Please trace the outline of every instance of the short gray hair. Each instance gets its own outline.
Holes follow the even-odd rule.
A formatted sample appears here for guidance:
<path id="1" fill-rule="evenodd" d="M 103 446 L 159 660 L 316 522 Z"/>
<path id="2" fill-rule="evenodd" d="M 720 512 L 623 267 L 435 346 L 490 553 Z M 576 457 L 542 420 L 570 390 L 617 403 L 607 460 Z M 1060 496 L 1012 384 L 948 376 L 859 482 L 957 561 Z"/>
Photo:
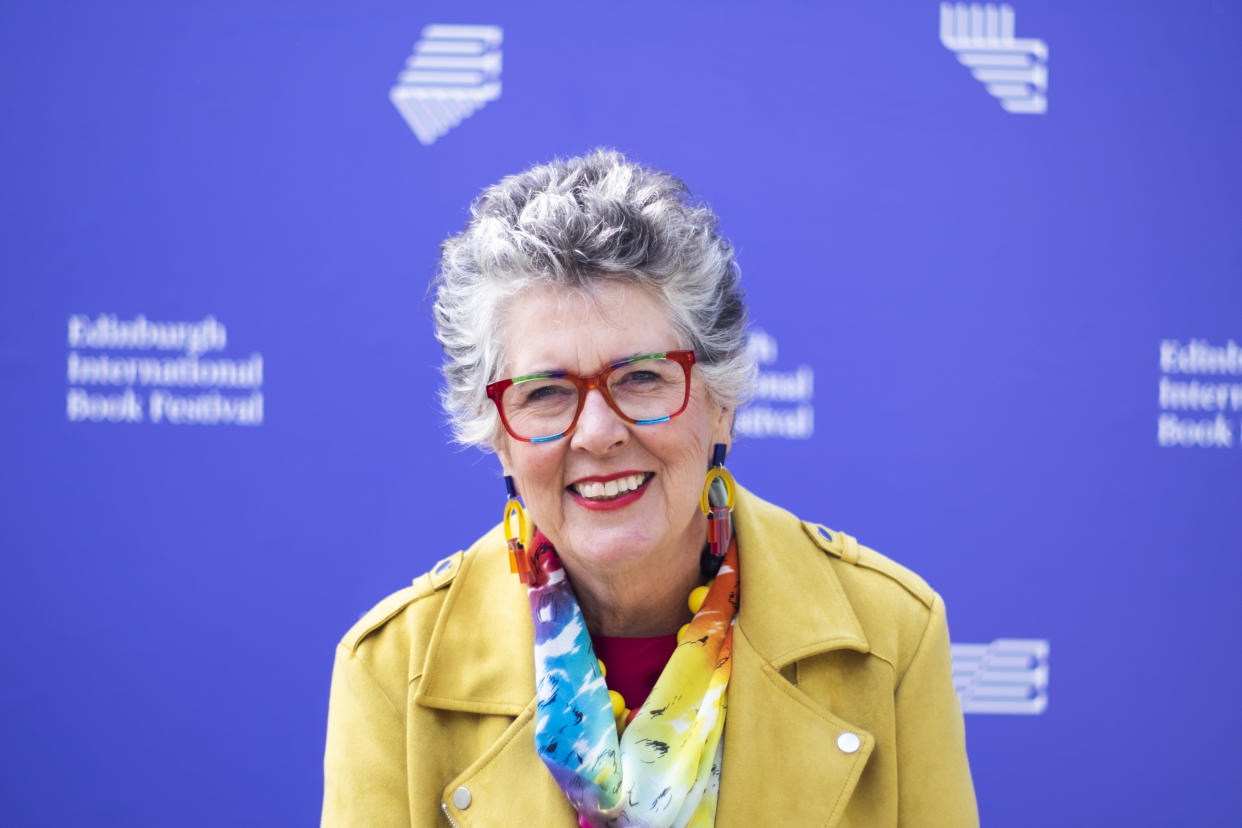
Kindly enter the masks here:
<path id="1" fill-rule="evenodd" d="M 458 442 L 487 448 L 498 433 L 497 413 L 486 396 L 486 384 L 496 380 L 504 360 L 500 336 L 503 303 L 527 288 L 546 284 L 589 293 L 603 281 L 636 283 L 652 290 L 667 305 L 672 322 L 693 348 L 709 392 L 717 404 L 734 408 L 747 397 L 756 371 L 746 343 L 747 315 L 731 244 L 719 234 L 716 215 L 673 176 L 635 164 L 616 151 L 600 149 L 586 155 L 537 166 L 488 188 L 474 201 L 466 229 L 442 242 L 438 274 L 433 282 L 435 331 L 445 353 L 443 403 Z"/>

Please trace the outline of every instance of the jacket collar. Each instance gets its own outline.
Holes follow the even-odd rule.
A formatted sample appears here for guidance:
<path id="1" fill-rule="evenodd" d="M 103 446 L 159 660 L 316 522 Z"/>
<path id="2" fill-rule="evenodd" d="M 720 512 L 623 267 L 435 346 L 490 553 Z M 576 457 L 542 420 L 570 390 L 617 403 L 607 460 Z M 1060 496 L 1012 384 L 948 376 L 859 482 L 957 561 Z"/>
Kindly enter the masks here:
<path id="1" fill-rule="evenodd" d="M 472 554 L 467 554 L 448 592 L 422 665 L 411 665 L 412 677 L 423 672 L 415 701 L 427 707 L 518 716 L 534 697 L 533 632 L 526 589 L 509 570 L 506 545 L 499 526 L 478 541 Z M 824 565 L 810 525 L 738 487 L 734 513 L 740 553 L 742 601 L 737 624 L 760 660 L 777 669 L 815 654 L 844 648 L 866 653 L 869 648 L 860 624 L 833 569 Z"/>

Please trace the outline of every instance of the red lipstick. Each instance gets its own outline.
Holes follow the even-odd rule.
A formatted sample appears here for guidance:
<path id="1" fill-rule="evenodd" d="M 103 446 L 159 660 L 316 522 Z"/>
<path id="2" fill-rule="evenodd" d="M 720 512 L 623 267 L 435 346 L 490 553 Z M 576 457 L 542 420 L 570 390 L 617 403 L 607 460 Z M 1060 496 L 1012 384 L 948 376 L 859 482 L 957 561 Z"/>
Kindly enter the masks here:
<path id="1" fill-rule="evenodd" d="M 616 474 L 584 477 L 577 480 L 570 486 L 565 489 L 576 503 L 586 509 L 596 511 L 614 510 L 626 507 L 642 497 L 655 474 L 635 471 L 627 471 Z M 632 476 L 636 474 L 644 474 L 646 478 L 638 488 L 624 494 L 608 500 L 596 500 L 583 497 L 572 486 L 583 483 L 605 483 L 611 480 Z"/>

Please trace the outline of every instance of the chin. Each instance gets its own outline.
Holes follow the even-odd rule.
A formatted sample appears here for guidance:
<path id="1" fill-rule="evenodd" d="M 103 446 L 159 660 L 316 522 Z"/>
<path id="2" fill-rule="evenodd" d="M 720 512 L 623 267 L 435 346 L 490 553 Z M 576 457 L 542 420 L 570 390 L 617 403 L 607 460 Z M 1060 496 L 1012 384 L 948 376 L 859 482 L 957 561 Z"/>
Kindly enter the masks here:
<path id="1" fill-rule="evenodd" d="M 609 568 L 614 567 L 624 567 L 651 557 L 654 552 L 654 540 L 645 533 L 621 528 L 590 533 L 572 545 L 577 552 L 574 557 L 586 564 Z"/>

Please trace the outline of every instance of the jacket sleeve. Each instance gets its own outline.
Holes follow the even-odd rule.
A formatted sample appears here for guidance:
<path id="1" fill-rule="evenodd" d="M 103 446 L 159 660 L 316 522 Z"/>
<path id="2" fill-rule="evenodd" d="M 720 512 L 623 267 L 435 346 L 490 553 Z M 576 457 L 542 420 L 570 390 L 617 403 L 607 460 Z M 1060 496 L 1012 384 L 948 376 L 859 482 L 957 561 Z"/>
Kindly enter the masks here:
<path id="1" fill-rule="evenodd" d="M 406 776 L 404 699 L 394 699 L 382 688 L 358 652 L 342 643 L 337 649 L 332 679 L 324 767 L 324 791 L 322 826 L 409 826 L 408 788 Z"/>
<path id="2" fill-rule="evenodd" d="M 896 721 L 899 792 L 899 825 L 911 828 L 976 828 L 979 824 L 976 802 L 966 752 L 964 722 L 953 684 L 948 630 L 943 601 L 935 594 L 920 643 L 896 690 Z"/>

